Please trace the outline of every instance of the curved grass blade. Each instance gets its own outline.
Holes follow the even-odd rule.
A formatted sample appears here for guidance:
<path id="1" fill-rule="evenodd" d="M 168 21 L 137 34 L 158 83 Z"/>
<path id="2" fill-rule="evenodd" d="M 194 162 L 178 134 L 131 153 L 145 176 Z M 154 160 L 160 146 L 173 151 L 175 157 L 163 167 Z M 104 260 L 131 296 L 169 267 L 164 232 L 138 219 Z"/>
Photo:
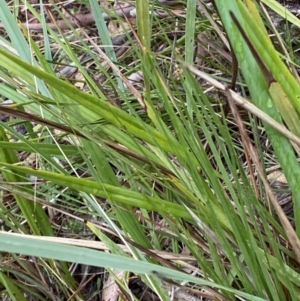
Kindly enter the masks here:
<path id="1" fill-rule="evenodd" d="M 22 250 L 22 254 L 34 256 L 81 263 L 86 265 L 125 270 L 131 271 L 135 273 L 156 275 L 159 274 L 172 280 L 185 281 L 210 286 L 231 292 L 237 295 L 253 301 L 266 301 L 264 299 L 250 295 L 241 291 L 219 285 L 210 281 L 205 280 L 201 278 L 192 276 L 182 272 L 176 271 L 170 269 L 146 262 L 142 262 L 129 258 L 118 255 L 110 254 L 89 249 L 64 244 L 45 241 L 40 242 L 39 239 L 31 236 L 0 232 L 0 242 L 1 240 L 0 250 L 5 252 L 18 253 Z"/>

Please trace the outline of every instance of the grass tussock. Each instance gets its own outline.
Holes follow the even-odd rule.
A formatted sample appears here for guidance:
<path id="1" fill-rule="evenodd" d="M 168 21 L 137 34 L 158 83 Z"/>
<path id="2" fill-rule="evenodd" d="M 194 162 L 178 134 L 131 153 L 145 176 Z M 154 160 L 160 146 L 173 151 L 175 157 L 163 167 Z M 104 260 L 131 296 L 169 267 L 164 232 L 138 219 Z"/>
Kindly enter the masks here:
<path id="1" fill-rule="evenodd" d="M 276 300 L 299 300 L 300 227 L 299 106 L 300 92 L 298 71 L 299 21 L 293 12 L 297 4 L 270 0 L 258 1 L 147 1 L 141 0 L 113 3 L 106 1 L 49 2 L 41 4 L 33 1 L 11 2 L 0 0 L 0 114 L 0 180 L 1 194 L 0 211 L 1 231 L 0 292 L 2 300 Z"/>

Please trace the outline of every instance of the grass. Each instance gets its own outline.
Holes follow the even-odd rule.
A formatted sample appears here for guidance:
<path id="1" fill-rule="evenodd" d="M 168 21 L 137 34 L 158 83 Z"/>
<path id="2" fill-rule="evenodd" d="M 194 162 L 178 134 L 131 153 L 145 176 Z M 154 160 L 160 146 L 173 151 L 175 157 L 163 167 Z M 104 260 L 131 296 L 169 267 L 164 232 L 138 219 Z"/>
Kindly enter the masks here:
<path id="1" fill-rule="evenodd" d="M 279 26 L 273 27 L 262 8 L 251 1 L 215 1 L 215 7 L 208 3 L 191 0 L 175 3 L 135 1 L 121 7 L 103 6 L 92 0 L 88 3 L 74 3 L 63 8 L 54 4 L 42 7 L 24 1 L 25 11 L 18 10 L 20 3 L 0 1 L 0 18 L 3 29 L 0 39 L 0 67 L 2 104 L 0 110 L 6 117 L 0 123 L 0 145 L 1 191 L 0 218 L 2 222 L 1 241 L 0 289 L 2 300 L 105 300 L 105 295 L 116 291 L 118 300 L 202 300 L 298 300 L 300 247 L 298 236 L 300 230 L 299 209 L 299 87 L 296 56 L 286 57 L 296 51 L 288 33 L 282 37 Z M 269 185 L 276 178 L 270 172 L 278 168 L 285 177 L 292 195 L 294 218 L 289 217 L 277 201 L 278 192 Z M 274 1 L 264 0 L 264 4 L 291 21 L 283 26 L 298 26 L 297 20 Z M 84 27 L 79 19 L 69 17 L 84 15 L 91 8 L 95 20 L 94 27 Z M 35 23 L 17 23 L 14 13 L 24 22 L 32 18 Z M 38 30 L 30 30 L 37 23 L 43 26 Z M 116 46 L 116 41 L 121 33 L 124 39 Z M 178 288 L 171 297 L 172 287 Z M 112 285 L 104 289 L 110 279 Z M 20 131 L 20 124 L 27 130 Z M 122 10 L 127 16 L 121 18 Z"/>

